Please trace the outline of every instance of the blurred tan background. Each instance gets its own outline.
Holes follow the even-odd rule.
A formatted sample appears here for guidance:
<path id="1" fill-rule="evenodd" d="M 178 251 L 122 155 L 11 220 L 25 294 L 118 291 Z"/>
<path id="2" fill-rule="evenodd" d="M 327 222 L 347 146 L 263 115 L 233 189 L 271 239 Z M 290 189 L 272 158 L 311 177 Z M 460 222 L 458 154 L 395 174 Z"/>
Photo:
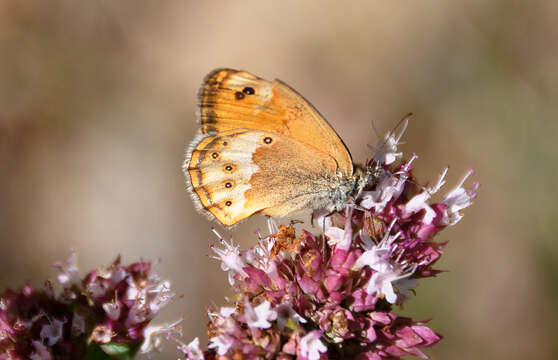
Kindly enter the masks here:
<path id="1" fill-rule="evenodd" d="M 185 342 L 198 335 L 206 342 L 205 309 L 210 303 L 223 304 L 228 291 L 226 276 L 210 258 L 211 224 L 196 212 L 185 190 L 181 167 L 185 146 L 195 134 L 195 93 L 206 72 L 224 66 L 248 70 L 267 79 L 280 78 L 304 94 L 329 120 L 351 149 L 354 160 L 363 162 L 371 154 L 365 145 L 377 142 L 371 122 L 384 134 L 408 111 L 416 113 L 405 137 L 404 152 L 420 154 L 415 171 L 421 181 L 433 181 L 445 164 L 452 164 L 448 191 L 470 166 L 477 171 L 475 177 L 482 185 L 478 199 L 458 226 L 447 230 L 437 239 L 450 242 L 439 267 L 451 271 L 422 282 L 404 312 L 418 318 L 433 318 L 431 325 L 446 338 L 428 352 L 434 359 L 555 359 L 558 355 L 556 341 L 558 314 L 557 166 L 558 62 L 558 4 L 551 1 L 471 1 L 464 3 L 435 1 L 363 2 L 245 1 L 12 1 L 0 0 L 0 288 L 20 286 L 27 279 L 37 284 L 56 273 L 49 265 L 68 256 L 70 247 L 79 250 L 81 270 L 107 264 L 120 252 L 127 263 L 142 258 L 163 259 L 158 271 L 172 282 L 176 291 L 185 295 L 162 314 L 161 321 L 185 314 Z M 253 231 L 265 223 L 258 217 L 239 226 L 232 235 L 245 247 L 254 243 Z M 172 345 L 155 359 L 176 359 Z"/>

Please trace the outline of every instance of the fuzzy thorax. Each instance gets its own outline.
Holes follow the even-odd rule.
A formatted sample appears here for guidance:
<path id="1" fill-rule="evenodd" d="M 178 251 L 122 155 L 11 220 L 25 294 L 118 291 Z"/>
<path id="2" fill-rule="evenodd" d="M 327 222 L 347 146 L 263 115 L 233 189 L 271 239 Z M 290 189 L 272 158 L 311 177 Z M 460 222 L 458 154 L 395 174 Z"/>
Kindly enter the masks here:
<path id="1" fill-rule="evenodd" d="M 374 185 L 382 170 L 381 166 L 377 165 L 368 166 L 364 167 L 355 163 L 353 175 L 349 178 L 341 179 L 339 185 L 332 194 L 330 204 L 326 207 L 328 211 L 340 211 L 344 209 L 349 201 L 356 199 L 367 185 Z"/>

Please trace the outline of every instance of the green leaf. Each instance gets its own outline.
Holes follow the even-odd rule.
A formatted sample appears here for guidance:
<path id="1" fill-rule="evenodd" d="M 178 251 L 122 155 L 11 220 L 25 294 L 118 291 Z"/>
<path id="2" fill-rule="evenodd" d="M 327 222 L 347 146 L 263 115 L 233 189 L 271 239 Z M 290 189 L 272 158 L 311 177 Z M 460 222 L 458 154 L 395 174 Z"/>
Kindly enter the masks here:
<path id="1" fill-rule="evenodd" d="M 130 360 L 134 358 L 139 348 L 139 344 L 128 344 L 112 343 L 100 345 L 93 343 L 89 345 L 85 360 Z"/>
<path id="2" fill-rule="evenodd" d="M 111 360 L 111 357 L 104 352 L 99 346 L 98 344 L 94 343 L 93 343 L 88 346 L 87 353 L 86 352 L 85 360 Z"/>

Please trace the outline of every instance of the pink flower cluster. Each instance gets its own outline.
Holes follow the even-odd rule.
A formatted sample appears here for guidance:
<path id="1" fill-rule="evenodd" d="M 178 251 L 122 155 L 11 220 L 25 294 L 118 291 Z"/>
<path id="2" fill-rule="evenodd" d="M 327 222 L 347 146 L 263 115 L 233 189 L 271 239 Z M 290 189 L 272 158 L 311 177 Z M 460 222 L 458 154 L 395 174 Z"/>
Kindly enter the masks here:
<path id="1" fill-rule="evenodd" d="M 100 350 L 108 354 L 117 350 L 132 355 L 139 351 L 150 351 L 157 343 L 156 335 L 174 330 L 174 324 L 167 326 L 149 326 L 150 321 L 173 297 L 168 281 L 163 281 L 151 271 L 151 264 L 147 262 L 138 262 L 127 266 L 121 265 L 119 258 L 106 268 L 93 270 L 81 280 L 75 260 L 76 256 L 74 252 L 66 263 L 54 265 L 62 271 L 57 280 L 63 285 L 63 290 L 57 294 L 51 283 L 47 281 L 43 289 L 37 289 L 28 284 L 18 291 L 7 289 L 0 297 L 0 359 L 16 360 L 21 359 L 43 360 L 58 359 L 83 359 L 92 351 Z"/>
<path id="2" fill-rule="evenodd" d="M 435 344 L 442 338 L 422 322 L 399 316 L 393 311 L 394 305 L 401 305 L 413 295 L 419 279 L 434 276 L 440 272 L 432 267 L 440 257 L 445 244 L 433 240 L 434 236 L 448 225 L 455 225 L 462 217 L 461 210 L 470 205 L 476 194 L 478 183 L 466 190 L 462 185 L 472 171 L 468 172 L 460 184 L 435 203 L 432 198 L 445 182 L 446 169 L 433 187 L 419 187 L 412 175 L 412 163 L 418 157 L 414 154 L 407 162 L 397 161 L 402 155 L 396 152 L 400 136 L 388 134 L 369 165 L 379 165 L 383 170 L 344 211 L 332 214 L 314 213 L 314 219 L 322 233 L 316 236 L 304 229 L 298 236 L 293 226 L 276 226 L 270 222 L 270 236 L 259 235 L 257 246 L 244 251 L 232 243 L 221 239 L 222 247 L 213 249 L 225 270 L 236 294 L 230 307 L 223 307 L 210 312 L 208 351 L 202 351 L 197 338 L 188 345 L 181 346 L 187 358 L 192 360 L 211 359 L 365 359 L 370 360 L 395 359 L 409 355 L 427 358 L 422 349 Z"/>

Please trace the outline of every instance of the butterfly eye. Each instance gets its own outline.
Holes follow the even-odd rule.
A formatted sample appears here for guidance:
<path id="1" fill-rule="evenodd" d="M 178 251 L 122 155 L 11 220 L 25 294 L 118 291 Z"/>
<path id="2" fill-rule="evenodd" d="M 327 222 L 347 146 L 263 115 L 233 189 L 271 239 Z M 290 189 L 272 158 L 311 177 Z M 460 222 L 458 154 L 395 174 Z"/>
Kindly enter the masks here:
<path id="1" fill-rule="evenodd" d="M 244 99 L 245 95 L 243 92 L 238 91 L 236 92 L 235 93 L 235 97 L 237 100 L 241 100 Z"/>
<path id="2" fill-rule="evenodd" d="M 246 87 L 243 89 L 243 93 L 247 95 L 251 95 L 255 94 L 255 90 L 251 87 Z"/>
<path id="3" fill-rule="evenodd" d="M 220 155 L 216 152 L 213 152 L 211 156 L 212 156 L 213 159 L 217 159 L 219 156 Z"/>
<path id="4" fill-rule="evenodd" d="M 270 137 L 265 137 L 264 139 L 264 143 L 268 144 L 272 143 L 272 138 Z"/>

